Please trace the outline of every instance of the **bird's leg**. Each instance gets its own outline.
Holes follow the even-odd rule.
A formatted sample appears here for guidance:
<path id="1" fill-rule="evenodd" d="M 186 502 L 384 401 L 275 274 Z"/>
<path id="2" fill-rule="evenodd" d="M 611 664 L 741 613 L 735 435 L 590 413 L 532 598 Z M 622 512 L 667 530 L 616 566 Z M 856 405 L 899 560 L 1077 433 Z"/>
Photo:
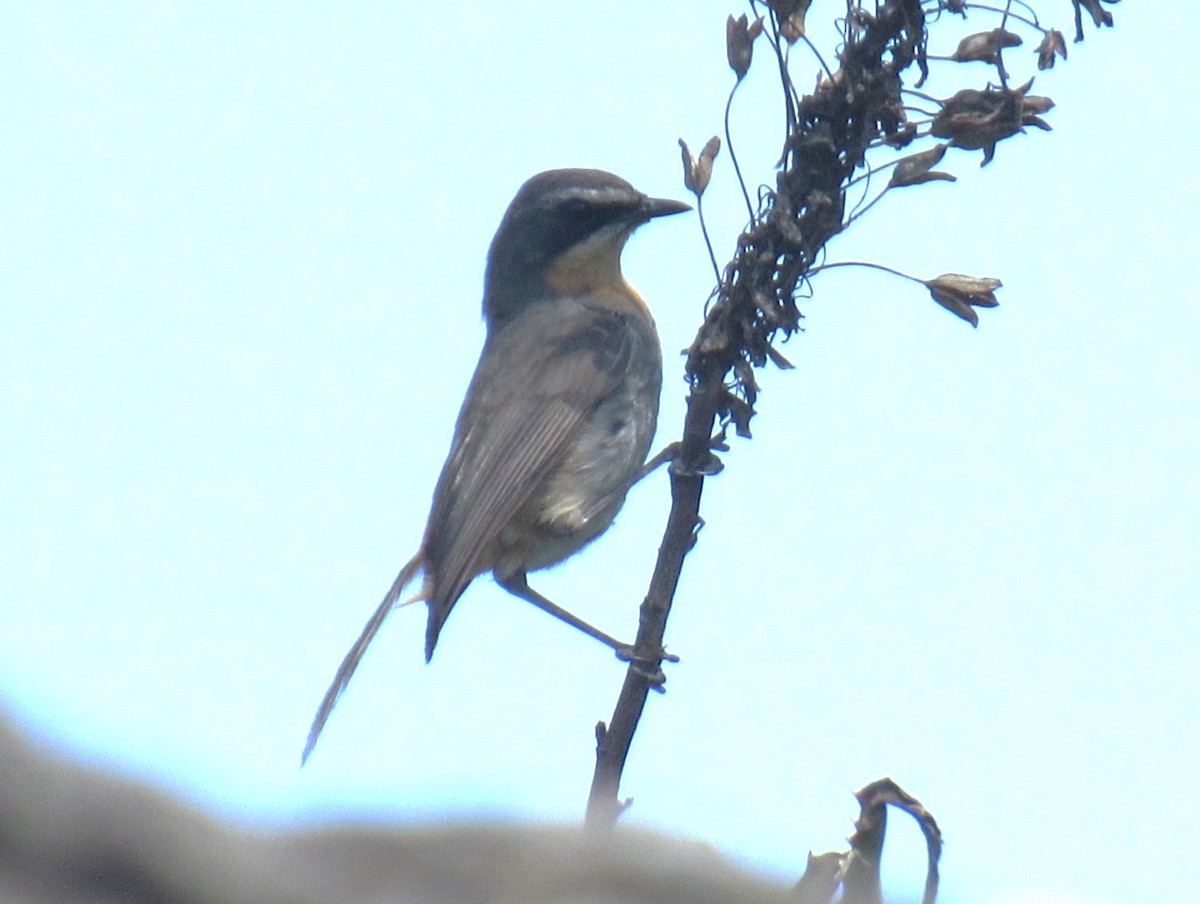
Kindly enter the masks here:
<path id="1" fill-rule="evenodd" d="M 530 587 L 523 571 L 508 576 L 494 575 L 495 579 L 500 586 L 513 595 L 530 603 L 611 648 L 622 660 L 627 661 L 633 658 L 633 649 L 631 645 L 619 641 L 610 635 L 596 628 L 559 606 Z"/>
<path id="2" fill-rule="evenodd" d="M 660 656 L 650 657 L 640 655 L 632 645 L 620 642 L 610 635 L 594 627 L 535 591 L 528 584 L 526 576 L 522 571 L 505 576 L 494 574 L 495 581 L 509 593 L 524 600 L 611 648 L 622 661 L 640 663 L 652 663 L 656 669 L 653 674 L 643 670 L 644 676 L 655 686 L 660 686 L 666 679 L 658 667 L 659 658 L 678 662 L 678 657 L 660 650 Z"/>
<path id="3" fill-rule="evenodd" d="M 681 451 L 683 444 L 679 441 L 674 441 L 666 446 L 644 464 L 638 473 L 630 483 L 630 487 L 648 476 L 664 464 L 675 462 Z M 723 469 L 723 465 L 717 457 L 712 454 L 712 450 L 727 451 L 729 447 L 726 443 L 724 427 L 710 439 L 708 456 L 695 472 L 708 476 L 712 476 L 718 473 Z"/>
<path id="4" fill-rule="evenodd" d="M 675 441 L 666 446 L 644 464 L 631 483 L 636 483 L 643 479 L 663 465 L 673 460 L 678 454 L 681 446 L 681 442 Z"/>

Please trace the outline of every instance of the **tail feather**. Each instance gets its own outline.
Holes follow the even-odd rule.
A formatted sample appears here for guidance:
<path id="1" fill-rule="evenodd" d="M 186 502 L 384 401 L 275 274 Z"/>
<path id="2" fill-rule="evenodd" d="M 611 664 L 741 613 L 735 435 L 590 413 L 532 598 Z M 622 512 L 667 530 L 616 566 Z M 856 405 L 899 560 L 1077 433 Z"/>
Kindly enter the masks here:
<path id="1" fill-rule="evenodd" d="M 389 612 L 396 604 L 404 587 L 411 581 L 422 564 L 422 555 L 419 551 L 400 571 L 384 598 L 364 627 L 359 637 L 346 654 L 320 704 L 313 720 L 301 758 L 302 767 L 310 755 L 337 701 L 347 686 L 368 646 L 382 625 Z"/>

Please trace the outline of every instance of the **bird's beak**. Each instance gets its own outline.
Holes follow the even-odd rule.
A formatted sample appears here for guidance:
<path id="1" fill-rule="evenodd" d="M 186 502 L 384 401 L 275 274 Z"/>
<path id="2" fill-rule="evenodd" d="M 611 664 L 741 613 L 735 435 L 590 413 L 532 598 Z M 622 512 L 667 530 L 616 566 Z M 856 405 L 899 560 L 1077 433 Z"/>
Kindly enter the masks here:
<path id="1" fill-rule="evenodd" d="M 671 199 L 653 198 L 647 198 L 642 201 L 641 214 L 646 220 L 659 217 L 672 215 L 692 210 L 691 206 L 685 203 Z"/>

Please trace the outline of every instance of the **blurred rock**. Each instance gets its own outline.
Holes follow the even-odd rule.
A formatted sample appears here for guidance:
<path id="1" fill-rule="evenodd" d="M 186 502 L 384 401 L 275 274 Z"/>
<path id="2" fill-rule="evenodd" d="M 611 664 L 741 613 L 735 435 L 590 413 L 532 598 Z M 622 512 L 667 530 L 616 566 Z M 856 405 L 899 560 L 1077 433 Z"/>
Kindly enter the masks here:
<path id="1" fill-rule="evenodd" d="M 592 836 L 577 828 L 495 824 L 448 824 L 390 829 L 342 824 L 304 832 L 262 833 L 221 822 L 148 785 L 76 764 L 41 750 L 0 715 L 0 900 L 6 904 L 295 904 L 302 902 L 452 904 L 539 902 L 558 904 L 612 904 L 737 901 L 741 904 L 786 900 L 789 891 L 740 871 L 710 848 L 637 831 L 620 831 L 611 836 Z"/>

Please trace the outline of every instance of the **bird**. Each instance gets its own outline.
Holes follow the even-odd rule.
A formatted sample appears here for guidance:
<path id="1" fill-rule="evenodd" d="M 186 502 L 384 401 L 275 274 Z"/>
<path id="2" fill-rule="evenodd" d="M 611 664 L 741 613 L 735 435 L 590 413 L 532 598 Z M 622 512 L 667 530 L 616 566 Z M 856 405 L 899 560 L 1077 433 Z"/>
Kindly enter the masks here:
<path id="1" fill-rule="evenodd" d="M 621 252 L 634 230 L 650 220 L 691 210 L 684 202 L 647 196 L 616 175 L 599 169 L 552 169 L 529 178 L 512 199 L 491 242 L 486 261 L 482 309 L 487 336 L 456 423 L 450 450 L 436 486 L 422 543 L 403 568 L 343 660 L 315 715 L 302 756 L 304 764 L 366 649 L 407 586 L 421 572 L 421 592 L 406 602 L 424 600 L 428 607 L 424 658 L 429 662 L 450 611 L 474 578 L 490 571 L 500 587 L 558 617 L 631 659 L 628 647 L 529 588 L 526 573 L 557 564 L 590 543 L 611 525 L 632 484 L 640 477 L 655 433 L 662 379 L 662 354 L 655 323 L 645 302 L 626 281 L 620 267 Z"/>

